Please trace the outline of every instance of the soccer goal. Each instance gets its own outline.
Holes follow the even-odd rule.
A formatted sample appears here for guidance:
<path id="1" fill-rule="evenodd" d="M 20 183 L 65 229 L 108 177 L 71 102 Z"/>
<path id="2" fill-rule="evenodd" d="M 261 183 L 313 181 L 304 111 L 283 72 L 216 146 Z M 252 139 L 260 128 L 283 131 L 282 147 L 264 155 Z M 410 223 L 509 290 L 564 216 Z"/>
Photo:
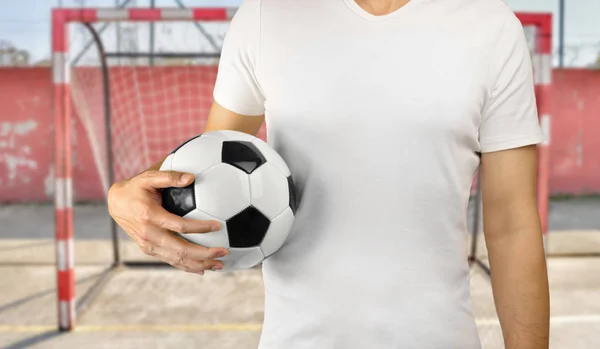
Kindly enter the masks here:
<path id="1" fill-rule="evenodd" d="M 76 313 L 84 309 L 118 266 L 150 263 L 123 235 L 108 217 L 92 230 L 101 235 L 101 240 L 94 240 L 85 247 L 85 238 L 79 238 L 80 228 L 74 229 L 73 203 L 82 201 L 105 202 L 106 192 L 112 183 L 135 175 L 159 160 L 184 140 L 201 132 L 210 108 L 222 42 L 235 8 L 79 8 L 75 9 L 54 9 L 52 15 L 52 36 L 54 97 L 55 159 L 54 164 L 56 253 L 58 296 L 58 322 L 60 330 L 71 330 L 75 324 Z M 110 255 L 105 273 L 90 290 L 75 301 L 74 257 L 88 258 L 99 250 Z"/>
<path id="2" fill-rule="evenodd" d="M 74 329 L 76 313 L 80 313 L 108 281 L 112 272 L 121 266 L 157 265 L 155 261 L 142 254 L 130 240 L 125 238 L 112 221 L 105 216 L 99 222 L 93 217 L 78 225 L 74 216 L 74 202 L 101 202 L 100 208 L 104 213 L 106 193 L 111 183 L 133 176 L 157 161 L 184 140 L 202 131 L 212 100 L 212 94 L 222 42 L 230 20 L 235 12 L 234 8 L 80 8 L 52 10 L 52 34 L 54 98 L 54 159 L 56 256 L 58 295 L 58 328 L 64 331 Z M 551 15 L 520 14 L 531 40 L 541 121 L 548 135 L 550 122 L 546 104 L 551 72 Z M 106 270 L 89 291 L 75 298 L 75 256 L 80 264 L 91 261 L 97 263 L 93 258 L 98 251 L 105 256 Z M 539 203 L 545 233 L 547 229 L 548 141 L 540 149 L 540 172 Z M 474 239 L 473 261 L 477 261 L 477 233 Z M 474 224 L 479 225 L 478 208 Z"/>

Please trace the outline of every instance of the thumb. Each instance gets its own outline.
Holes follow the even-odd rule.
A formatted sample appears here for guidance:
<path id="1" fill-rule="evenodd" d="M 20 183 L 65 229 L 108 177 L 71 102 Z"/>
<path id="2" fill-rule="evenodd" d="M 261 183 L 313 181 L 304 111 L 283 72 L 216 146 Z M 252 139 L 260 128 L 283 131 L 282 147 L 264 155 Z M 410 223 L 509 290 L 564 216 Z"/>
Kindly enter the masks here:
<path id="1" fill-rule="evenodd" d="M 155 188 L 159 189 L 171 187 L 183 187 L 187 186 L 192 183 L 195 179 L 194 175 L 190 173 L 179 172 L 175 171 L 147 171 L 140 176 L 141 181 L 146 188 Z"/>

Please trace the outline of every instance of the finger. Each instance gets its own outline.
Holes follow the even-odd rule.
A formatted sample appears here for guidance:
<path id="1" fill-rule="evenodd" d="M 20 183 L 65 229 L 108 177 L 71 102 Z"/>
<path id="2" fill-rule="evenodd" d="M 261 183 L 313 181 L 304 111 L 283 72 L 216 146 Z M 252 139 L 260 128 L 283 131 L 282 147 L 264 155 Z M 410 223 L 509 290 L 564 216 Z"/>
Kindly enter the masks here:
<path id="1" fill-rule="evenodd" d="M 222 258 L 228 254 L 228 250 L 223 247 L 216 247 L 210 248 L 189 242 L 181 237 L 166 229 L 158 227 L 154 225 L 145 225 L 135 233 L 130 234 L 144 253 L 165 260 L 188 260 L 186 259 L 199 261 L 206 260 L 213 260 L 217 258 Z"/>
<path id="2" fill-rule="evenodd" d="M 221 261 L 211 260 L 200 261 L 191 259 L 183 260 L 183 261 L 178 258 L 165 258 L 166 262 L 178 269 L 188 272 L 193 273 L 203 274 L 207 270 L 222 270 L 223 264 Z"/>
<path id="3" fill-rule="evenodd" d="M 159 188 L 178 187 L 184 187 L 192 183 L 195 178 L 193 174 L 174 171 L 146 171 L 137 177 L 146 188 L 154 188 L 161 189 Z"/>
<path id="4" fill-rule="evenodd" d="M 198 220 L 188 219 L 169 213 L 161 207 L 155 207 L 149 215 L 150 223 L 154 224 L 159 227 L 172 231 L 184 234 L 197 233 L 205 233 L 217 231 L 221 229 L 221 224 L 219 221 L 209 220 Z"/>
<path id="5" fill-rule="evenodd" d="M 161 234 L 161 239 L 156 244 L 160 249 L 160 253 L 170 259 L 193 260 L 199 261 L 208 260 L 212 260 L 226 256 L 228 253 L 227 249 L 223 247 L 218 247 L 210 248 L 189 242 L 181 237 L 170 232 Z"/>
<path id="6" fill-rule="evenodd" d="M 223 262 L 215 259 L 199 259 L 193 258 L 194 254 L 194 248 L 174 250 L 165 248 L 159 248 L 157 252 L 161 259 L 179 269 L 195 273 L 206 270 L 221 270 L 223 267 Z M 206 249 L 203 254 L 212 255 L 219 255 Z"/>
<path id="7" fill-rule="evenodd" d="M 173 245 L 169 245 L 168 250 L 179 257 L 183 256 L 189 259 L 201 261 L 213 261 L 218 258 L 222 258 L 228 255 L 228 250 L 224 247 L 207 247 L 190 242 L 178 236 L 173 235 L 177 241 Z"/>

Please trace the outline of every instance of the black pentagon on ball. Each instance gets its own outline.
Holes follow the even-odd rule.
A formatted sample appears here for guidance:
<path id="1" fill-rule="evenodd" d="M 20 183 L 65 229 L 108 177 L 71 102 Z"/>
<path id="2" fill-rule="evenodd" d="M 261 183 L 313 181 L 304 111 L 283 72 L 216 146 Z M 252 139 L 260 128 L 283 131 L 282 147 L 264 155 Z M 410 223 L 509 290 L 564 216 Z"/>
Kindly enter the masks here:
<path id="1" fill-rule="evenodd" d="M 295 190 L 295 186 L 293 180 L 291 176 L 287 177 L 289 196 L 289 206 L 291 209 L 293 214 L 295 214 L 297 209 L 297 199 Z"/>
<path id="2" fill-rule="evenodd" d="M 224 141 L 222 145 L 222 162 L 233 166 L 249 174 L 258 168 L 267 161 L 263 155 L 253 143 L 245 141 Z"/>
<path id="3" fill-rule="evenodd" d="M 161 194 L 163 208 L 169 212 L 182 217 L 196 208 L 194 184 L 193 183 L 185 187 L 173 187 L 162 189 Z"/>
<path id="4" fill-rule="evenodd" d="M 266 216 L 253 206 L 250 206 L 231 218 L 226 222 L 230 246 L 234 248 L 245 248 L 259 246 L 263 240 L 270 226 L 270 221 Z"/>

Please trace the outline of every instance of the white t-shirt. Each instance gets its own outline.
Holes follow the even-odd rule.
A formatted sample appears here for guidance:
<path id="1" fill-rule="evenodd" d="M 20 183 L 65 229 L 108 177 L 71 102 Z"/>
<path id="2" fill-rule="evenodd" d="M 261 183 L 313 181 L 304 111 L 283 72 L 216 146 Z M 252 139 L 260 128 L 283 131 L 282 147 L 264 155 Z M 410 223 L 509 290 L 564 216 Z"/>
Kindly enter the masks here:
<path id="1" fill-rule="evenodd" d="M 260 349 L 480 349 L 470 299 L 466 216 L 470 184 L 480 161 L 478 152 L 490 152 L 538 143 L 543 140 L 537 117 L 530 55 L 521 23 L 502 0 L 414 0 L 393 13 L 375 17 L 350 0 L 246 0 L 237 12 L 225 40 L 214 96 L 216 101 L 229 110 L 248 116 L 266 114 L 268 142 L 286 159 L 297 185 L 300 205 L 290 237 L 283 247 L 263 264 L 266 299 L 264 324 Z"/>

